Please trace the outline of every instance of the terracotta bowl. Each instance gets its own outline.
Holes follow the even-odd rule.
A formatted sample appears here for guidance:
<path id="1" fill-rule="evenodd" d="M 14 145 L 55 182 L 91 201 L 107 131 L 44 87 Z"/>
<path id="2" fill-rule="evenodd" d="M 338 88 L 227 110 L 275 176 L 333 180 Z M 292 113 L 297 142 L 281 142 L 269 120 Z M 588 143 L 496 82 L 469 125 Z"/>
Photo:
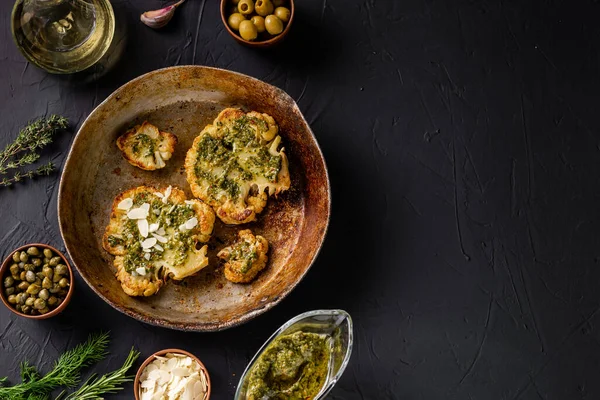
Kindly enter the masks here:
<path id="1" fill-rule="evenodd" d="M 74 277 L 71 265 L 70 264 L 64 254 L 50 245 L 38 243 L 32 243 L 20 247 L 12 251 L 9 255 L 3 262 L 0 268 L 0 277 L 3 281 L 10 267 L 14 262 L 12 259 L 13 254 L 18 251 L 22 251 L 33 246 L 43 250 L 44 249 L 49 249 L 59 256 L 60 256 L 63 262 L 68 267 L 70 283 L 68 292 L 63 301 L 57 308 L 45 314 L 39 315 L 27 315 L 16 310 L 12 305 L 8 303 L 7 297 L 3 289 L 0 292 L 0 298 L 5 306 L 14 313 L 22 317 L 39 320 L 46 319 L 56 316 L 64 310 L 69 302 L 72 296 L 74 288 Z"/>
<path id="2" fill-rule="evenodd" d="M 221 4 L 220 9 L 222 21 L 228 33 L 238 42 L 247 46 L 257 48 L 265 48 L 273 46 L 281 42 L 288 35 L 291 26 L 294 20 L 295 12 L 295 7 L 294 0 L 288 0 L 288 4 L 290 11 L 290 18 L 285 26 L 283 31 L 278 35 L 262 41 L 248 41 L 244 39 L 236 32 L 229 27 L 227 20 L 231 13 L 226 9 L 233 4 L 230 0 L 221 0 Z"/>
<path id="3" fill-rule="evenodd" d="M 194 360 L 199 364 L 201 369 L 204 373 L 206 377 L 208 391 L 207 389 L 206 400 L 210 399 L 211 391 L 211 385 L 210 376 L 206 368 L 199 358 L 192 354 L 184 350 L 170 348 L 172 349 L 166 349 L 156 352 L 147 358 L 144 362 L 139 368 L 134 381 L 134 395 L 136 400 L 140 399 L 139 393 L 140 387 L 140 380 L 143 370 L 147 367 L 150 362 L 154 361 L 156 356 L 163 356 L 168 353 L 177 353 L 186 355 L 190 357 Z"/>

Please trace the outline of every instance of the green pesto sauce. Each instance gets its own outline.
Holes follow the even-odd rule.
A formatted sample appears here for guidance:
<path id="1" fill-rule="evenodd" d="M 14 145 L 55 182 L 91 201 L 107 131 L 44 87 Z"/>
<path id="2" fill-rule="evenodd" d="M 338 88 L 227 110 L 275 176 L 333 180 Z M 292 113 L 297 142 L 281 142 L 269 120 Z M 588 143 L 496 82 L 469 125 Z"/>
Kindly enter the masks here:
<path id="1" fill-rule="evenodd" d="M 145 134 L 137 134 L 134 138 L 135 141 L 132 147 L 132 150 L 134 154 L 139 156 L 142 152 L 144 150 L 143 156 L 153 156 L 155 151 L 156 140 L 153 139 L 149 136 Z"/>
<path id="2" fill-rule="evenodd" d="M 253 262 L 259 257 L 254 246 L 243 240 L 236 243 L 232 246 L 230 254 L 229 259 L 241 262 L 241 267 L 238 272 L 242 273 L 246 273 L 252 267 Z"/>
<path id="3" fill-rule="evenodd" d="M 163 235 L 169 239 L 167 243 L 158 243 L 165 249 L 172 250 L 175 254 L 174 265 L 181 265 L 186 261 L 188 252 L 196 245 L 190 231 L 180 232 L 179 226 L 196 215 L 190 204 L 174 204 L 169 201 L 165 204 L 155 195 L 146 192 L 136 194 L 133 200 L 133 208 L 139 207 L 145 203 L 150 203 L 150 208 L 147 220 L 149 224 L 157 223 L 166 230 L 172 228 L 175 232 L 171 235 Z M 141 266 L 152 272 L 155 270 L 153 262 L 162 258 L 162 252 L 152 248 L 150 253 L 150 259 L 146 260 L 140 243 L 145 239 L 139 232 L 136 220 L 130 220 L 125 217 L 125 224 L 122 237 L 108 236 L 108 242 L 112 247 L 114 243 L 123 244 L 126 250 L 124 257 L 124 265 L 127 272 L 131 272 Z"/>
<path id="4" fill-rule="evenodd" d="M 269 399 L 284 400 L 309 400 L 314 398 L 322 388 L 327 378 L 330 355 L 329 342 L 328 336 L 300 331 L 277 338 L 261 355 L 250 371 L 248 377 L 247 400 L 264 400 Z"/>
<path id="5" fill-rule="evenodd" d="M 195 171 L 199 184 L 209 183 L 208 194 L 215 199 L 223 192 L 227 193 L 232 199 L 240 196 L 243 183 L 253 181 L 256 177 L 261 176 L 274 183 L 281 168 L 281 156 L 270 154 L 264 142 L 258 137 L 253 126 L 258 126 L 259 131 L 267 131 L 268 127 L 265 121 L 252 117 L 243 116 L 235 120 L 232 126 L 224 127 L 222 123 L 217 123 L 217 128 L 222 131 L 222 138 L 215 138 L 205 133 L 198 145 L 198 156 L 196 162 Z M 209 171 L 216 167 L 224 168 L 222 172 L 217 175 Z M 240 157 L 243 152 L 248 158 L 246 163 L 240 163 Z"/>

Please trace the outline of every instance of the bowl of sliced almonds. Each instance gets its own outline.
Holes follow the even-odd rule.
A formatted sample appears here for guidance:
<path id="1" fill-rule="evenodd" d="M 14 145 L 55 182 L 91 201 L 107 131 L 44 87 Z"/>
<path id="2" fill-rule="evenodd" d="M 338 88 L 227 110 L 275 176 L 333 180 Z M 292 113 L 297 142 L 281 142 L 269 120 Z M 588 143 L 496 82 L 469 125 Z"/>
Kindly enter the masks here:
<path id="1" fill-rule="evenodd" d="M 194 355 L 186 351 L 178 349 L 165 349 L 155 353 L 146 359 L 137 372 L 134 383 L 134 394 L 136 400 L 152 400 L 156 399 L 167 400 L 209 400 L 211 392 L 211 384 L 209 374 L 203 363 Z"/>

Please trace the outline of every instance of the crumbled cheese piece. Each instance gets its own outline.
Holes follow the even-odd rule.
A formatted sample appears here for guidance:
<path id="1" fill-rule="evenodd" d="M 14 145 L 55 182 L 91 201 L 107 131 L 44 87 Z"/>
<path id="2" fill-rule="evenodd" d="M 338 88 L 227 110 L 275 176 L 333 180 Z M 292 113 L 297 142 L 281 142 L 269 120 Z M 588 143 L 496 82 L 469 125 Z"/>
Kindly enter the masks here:
<path id="1" fill-rule="evenodd" d="M 168 199 L 172 191 L 172 186 L 168 186 L 166 190 L 165 189 L 164 197 L 162 199 L 163 203 L 166 204 L 167 204 Z"/>
<path id="2" fill-rule="evenodd" d="M 145 275 L 147 272 L 146 268 L 142 267 L 137 267 L 135 271 L 140 275 Z"/>
<path id="3" fill-rule="evenodd" d="M 124 198 L 117 206 L 117 208 L 121 210 L 129 210 L 133 205 L 133 200 L 130 198 Z"/>
<path id="4" fill-rule="evenodd" d="M 156 399 L 165 400 L 205 400 L 207 395 L 207 378 L 204 371 L 197 362 L 190 357 L 186 355 L 174 353 L 168 353 L 163 357 L 156 356 L 154 361 L 147 365 L 143 371 L 140 380 L 140 398 L 143 400 L 148 399 L 152 400 Z"/>

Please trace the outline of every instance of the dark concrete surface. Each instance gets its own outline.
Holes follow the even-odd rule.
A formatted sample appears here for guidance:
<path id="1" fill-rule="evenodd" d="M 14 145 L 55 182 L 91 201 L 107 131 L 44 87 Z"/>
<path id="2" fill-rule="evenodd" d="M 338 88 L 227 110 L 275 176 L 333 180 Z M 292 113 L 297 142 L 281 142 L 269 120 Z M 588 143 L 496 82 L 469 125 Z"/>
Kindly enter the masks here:
<path id="1" fill-rule="evenodd" d="M 11 40 L 9 19 L 12 3 L 5 0 L 0 3 L 0 145 L 7 144 L 28 120 L 53 112 L 69 116 L 75 130 L 96 105 L 120 85 L 148 71 L 173 65 L 196 64 L 227 68 L 262 79 L 287 91 L 297 102 L 315 131 L 329 166 L 333 191 L 333 213 L 329 233 L 321 254 L 305 280 L 276 308 L 245 325 L 221 333 L 193 334 L 154 328 L 125 317 L 98 299 L 79 278 L 72 303 L 63 315 L 41 323 L 18 318 L 0 306 L 0 375 L 17 380 L 19 360 L 28 359 L 46 371 L 58 354 L 98 330 L 112 331 L 111 356 L 94 370 L 102 372 L 120 365 L 131 345 L 141 350 L 144 357 L 161 348 L 182 347 L 201 357 L 211 373 L 214 399 L 231 399 L 246 363 L 271 332 L 297 313 L 318 308 L 344 308 L 355 321 L 355 351 L 346 373 L 331 394 L 330 399 L 600 399 L 600 126 L 599 99 L 600 2 L 592 1 L 297 0 L 297 19 L 285 46 L 264 52 L 238 46 L 222 27 L 216 0 L 187 0 L 165 31 L 155 32 L 138 22 L 140 12 L 167 4 L 160 1 L 113 0 L 120 29 L 103 76 L 52 76 L 25 62 Z M 59 174 L 0 191 L 0 256 L 21 244 L 38 241 L 64 248 L 58 229 L 56 203 Z M 43 154 L 61 166 L 73 137 L 66 133 Z M 131 386 L 112 399 L 132 399 Z"/>

